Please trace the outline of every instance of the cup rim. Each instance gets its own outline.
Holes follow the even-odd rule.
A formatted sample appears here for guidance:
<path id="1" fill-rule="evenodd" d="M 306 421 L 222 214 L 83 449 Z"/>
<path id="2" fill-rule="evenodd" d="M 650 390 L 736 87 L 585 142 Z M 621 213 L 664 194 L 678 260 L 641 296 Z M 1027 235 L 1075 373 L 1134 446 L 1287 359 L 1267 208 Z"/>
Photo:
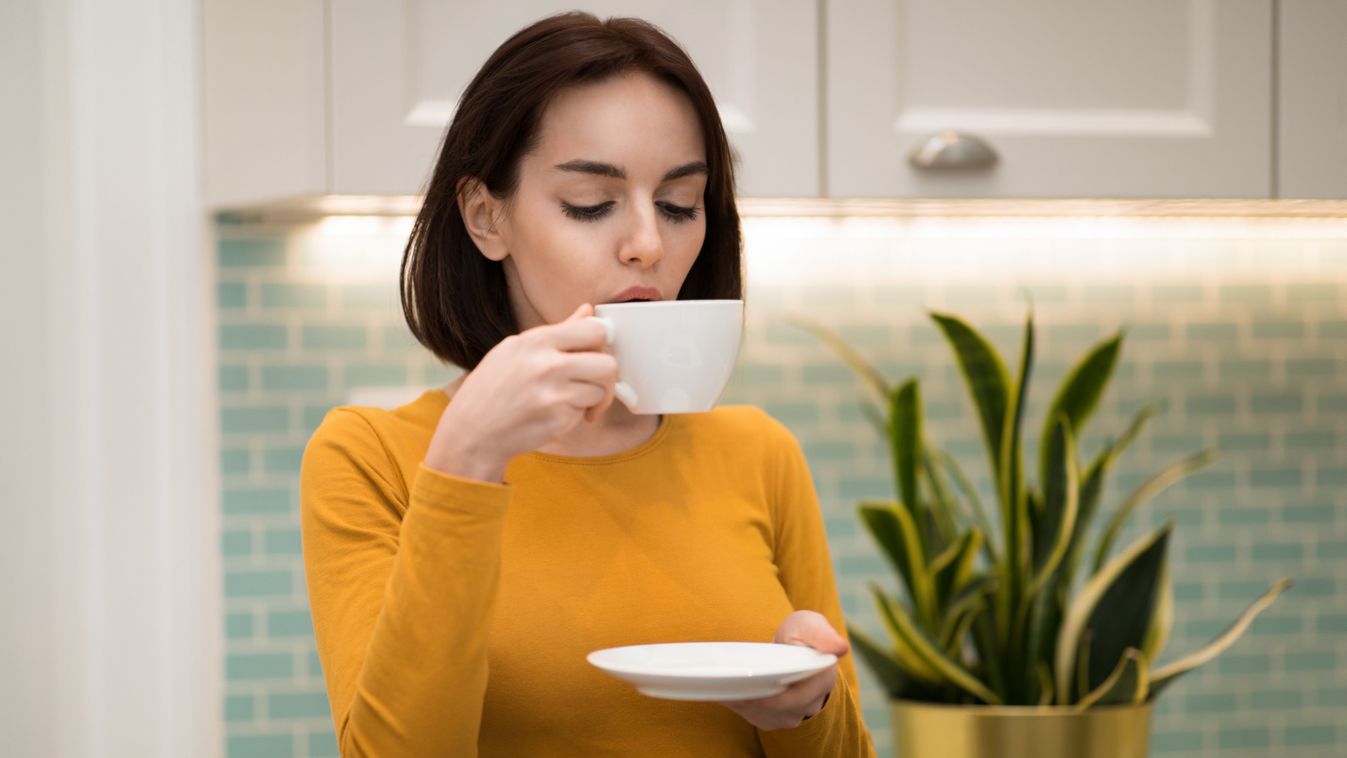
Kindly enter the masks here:
<path id="1" fill-rule="evenodd" d="M 744 301 L 740 299 L 707 299 L 679 300 L 644 301 L 611 303 L 602 303 L 593 305 L 597 313 L 597 308 L 632 307 L 637 306 L 650 307 L 694 304 L 731 304 L 742 305 Z"/>

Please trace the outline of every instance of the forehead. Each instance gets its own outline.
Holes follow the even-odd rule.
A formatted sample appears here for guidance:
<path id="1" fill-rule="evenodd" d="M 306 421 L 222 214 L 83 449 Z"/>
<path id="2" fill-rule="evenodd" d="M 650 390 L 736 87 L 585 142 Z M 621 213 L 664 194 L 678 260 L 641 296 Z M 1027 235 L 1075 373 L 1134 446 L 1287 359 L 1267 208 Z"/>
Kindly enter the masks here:
<path id="1" fill-rule="evenodd" d="M 661 173 L 672 165 L 694 160 L 705 160 L 705 150 L 696 109 L 686 93 L 647 74 L 631 73 L 594 83 L 569 87 L 559 92 L 546 109 L 540 121 L 538 142 L 533 155 L 551 165 L 575 159 L 603 161 L 635 168 L 640 164 L 652 163 Z"/>

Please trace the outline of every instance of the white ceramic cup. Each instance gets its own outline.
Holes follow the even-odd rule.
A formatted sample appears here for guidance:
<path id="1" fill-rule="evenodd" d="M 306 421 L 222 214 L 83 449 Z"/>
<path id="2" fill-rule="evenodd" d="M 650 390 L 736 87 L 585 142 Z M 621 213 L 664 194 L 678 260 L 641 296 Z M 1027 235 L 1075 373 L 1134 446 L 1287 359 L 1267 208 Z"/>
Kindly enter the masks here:
<path id="1" fill-rule="evenodd" d="M 618 399 L 634 414 L 658 414 L 704 412 L 712 409 L 721 397 L 736 363 L 743 326 L 743 300 L 674 300 L 664 301 L 602 304 L 596 306 L 594 318 L 605 326 L 607 346 L 618 362 L 619 378 L 615 391 Z"/>

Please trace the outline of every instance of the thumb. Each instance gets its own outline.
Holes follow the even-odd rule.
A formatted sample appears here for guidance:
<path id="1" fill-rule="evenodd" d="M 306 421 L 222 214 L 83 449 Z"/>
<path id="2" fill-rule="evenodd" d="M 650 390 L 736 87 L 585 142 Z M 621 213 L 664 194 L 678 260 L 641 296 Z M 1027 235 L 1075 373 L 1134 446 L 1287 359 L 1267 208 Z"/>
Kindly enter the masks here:
<path id="1" fill-rule="evenodd" d="M 594 311 L 592 304 L 588 303 L 582 303 L 565 321 L 570 321 L 588 317 L 593 315 Z"/>
<path id="2" fill-rule="evenodd" d="M 820 652 L 843 656 L 849 652 L 849 643 L 840 633 L 836 631 L 822 614 L 812 611 L 798 611 L 789 615 L 778 631 L 776 641 L 791 644 L 798 644 L 810 647 Z"/>

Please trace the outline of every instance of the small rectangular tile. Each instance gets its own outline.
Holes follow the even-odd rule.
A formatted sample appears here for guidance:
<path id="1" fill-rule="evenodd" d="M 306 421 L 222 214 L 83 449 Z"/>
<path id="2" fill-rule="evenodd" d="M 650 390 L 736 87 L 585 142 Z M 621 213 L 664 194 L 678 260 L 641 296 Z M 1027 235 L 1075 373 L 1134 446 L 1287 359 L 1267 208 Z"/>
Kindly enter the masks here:
<path id="1" fill-rule="evenodd" d="M 267 529 L 264 535 L 264 552 L 268 555 L 299 555 L 301 551 L 301 533 L 299 527 L 279 527 Z"/>
<path id="2" fill-rule="evenodd" d="M 298 719 L 330 717 L 327 695 L 321 691 L 311 692 L 285 693 L 272 693 L 267 696 L 267 710 L 268 718 L 276 720 L 285 719 Z"/>
<path id="3" fill-rule="evenodd" d="M 316 310 L 325 308 L 328 300 L 328 289 L 325 285 L 311 284 L 266 282 L 261 285 L 261 307 L 271 309 L 278 308 Z"/>
<path id="4" fill-rule="evenodd" d="M 283 405 L 261 405 L 257 406 L 225 406 L 220 413 L 221 432 L 225 434 L 251 434 L 286 431 L 289 427 L 289 409 Z"/>
<path id="5" fill-rule="evenodd" d="M 263 451 L 263 471 L 269 474 L 298 474 L 304 451 L 304 446 L 288 446 L 269 447 Z"/>
<path id="6" fill-rule="evenodd" d="M 293 655 L 286 653 L 231 653 L 226 656 L 226 680 L 233 681 L 268 679 L 287 679 L 293 677 Z"/>
<path id="7" fill-rule="evenodd" d="M 251 612 L 235 612 L 225 614 L 225 631 L 226 639 L 235 640 L 252 638 L 256 632 L 254 617 Z"/>
<path id="8" fill-rule="evenodd" d="M 223 310 L 237 310 L 246 308 L 248 303 L 247 292 L 247 284 L 240 282 L 219 282 L 216 288 L 216 301 L 217 307 Z"/>
<path id="9" fill-rule="evenodd" d="M 1255 487 L 1284 488 L 1298 488 L 1304 485 L 1304 473 L 1299 467 L 1285 466 L 1257 466 L 1250 469 L 1250 484 Z"/>
<path id="10" fill-rule="evenodd" d="M 1229 415 L 1235 413 L 1237 408 L 1236 400 L 1233 395 L 1221 394 L 1204 394 L 1200 395 L 1191 395 L 1184 398 L 1184 406 L 1185 412 L 1191 415 L 1205 416 L 1210 415 Z"/>
<path id="11" fill-rule="evenodd" d="M 261 373 L 262 389 L 267 392 L 285 392 L 294 391 L 325 392 L 329 386 L 328 370 L 325 366 L 314 364 L 280 364 L 276 365 L 263 365 Z"/>
<path id="12" fill-rule="evenodd" d="M 1299 393 L 1255 392 L 1252 397 L 1251 410 L 1256 414 L 1294 414 L 1302 412 L 1304 405 L 1304 397 Z"/>
<path id="13" fill-rule="evenodd" d="M 251 323 L 249 324 L 224 324 L 219 327 L 217 336 L 220 349 L 248 351 L 265 350 L 284 350 L 288 343 L 288 331 L 286 326 L 281 324 L 267 324 Z"/>
<path id="14" fill-rule="evenodd" d="M 1282 521 L 1290 524 L 1329 525 L 1333 523 L 1339 508 L 1332 503 L 1322 502 L 1320 503 L 1305 503 L 1289 505 L 1279 509 L 1279 514 Z"/>
<path id="15" fill-rule="evenodd" d="M 222 474 L 227 476 L 234 475 L 245 475 L 250 471 L 251 463 L 249 450 L 241 448 L 223 448 L 221 452 L 220 466 Z"/>
<path id="16" fill-rule="evenodd" d="M 1334 724 L 1328 723 L 1320 724 L 1298 725 L 1287 725 L 1284 731 L 1282 740 L 1285 745 L 1293 747 L 1329 747 L 1338 745 L 1338 729 Z"/>
<path id="17" fill-rule="evenodd" d="M 305 350 L 365 350 L 368 343 L 367 329 L 363 326 L 351 325 L 315 324 L 303 326 L 301 333 L 301 344 Z"/>
<path id="18" fill-rule="evenodd" d="M 1223 749 L 1236 749 L 1267 748 L 1270 743 L 1270 734 L 1268 729 L 1263 727 L 1252 727 L 1248 728 L 1226 728 L 1217 733 L 1217 746 Z"/>
<path id="19" fill-rule="evenodd" d="M 1304 550 L 1302 545 L 1298 543 L 1285 543 L 1268 542 L 1266 543 L 1255 543 L 1252 547 L 1251 556 L 1253 560 L 1261 562 L 1266 561 L 1301 561 Z"/>
<path id="20" fill-rule="evenodd" d="M 225 239 L 218 242 L 218 262 L 222 268 L 279 268 L 285 265 L 285 248 L 283 239 Z"/>
<path id="21" fill-rule="evenodd" d="M 290 513 L 292 506 L 292 495 L 289 489 L 283 488 L 248 487 L 227 487 L 222 494 L 222 509 L 226 515 L 263 515 Z"/>
<path id="22" fill-rule="evenodd" d="M 1237 336 L 1237 329 L 1235 324 L 1211 322 L 1209 323 L 1192 323 L 1187 326 L 1184 333 L 1188 340 L 1194 342 L 1225 342 L 1230 343 L 1235 341 Z"/>
<path id="23" fill-rule="evenodd" d="M 1305 335 L 1305 326 L 1303 322 L 1297 321 L 1276 322 L 1272 321 L 1255 321 L 1252 326 L 1252 332 L 1255 339 L 1280 340 L 1301 340 Z"/>
<path id="24" fill-rule="evenodd" d="M 224 719 L 228 722 L 237 722 L 250 721 L 255 718 L 256 710 L 255 699 L 249 695 L 231 695 L 225 697 L 224 706 Z"/>
<path id="25" fill-rule="evenodd" d="M 252 536 L 251 531 L 246 529 L 233 529 L 222 532 L 222 552 L 225 557 L 237 557 L 251 555 L 253 551 Z"/>
<path id="26" fill-rule="evenodd" d="M 294 754 L 294 737 L 288 733 L 269 735 L 228 735 L 226 743 L 226 758 L 292 758 Z"/>
<path id="27" fill-rule="evenodd" d="M 230 598 L 287 596 L 293 593 L 294 577 L 290 571 L 282 570 L 232 570 L 225 573 L 225 595 Z"/>
<path id="28" fill-rule="evenodd" d="M 267 614 L 267 634 L 268 638 L 289 637 L 312 637 L 313 629 L 310 612 L 306 611 L 272 611 Z"/>
<path id="29" fill-rule="evenodd" d="M 339 758 L 339 750 L 334 733 L 331 728 L 327 728 L 322 731 L 308 733 L 307 742 L 309 758 Z"/>
<path id="30" fill-rule="evenodd" d="M 1289 652 L 1285 655 L 1284 664 L 1287 672 L 1333 671 L 1338 663 L 1334 651 L 1312 651 L 1310 652 Z"/>

